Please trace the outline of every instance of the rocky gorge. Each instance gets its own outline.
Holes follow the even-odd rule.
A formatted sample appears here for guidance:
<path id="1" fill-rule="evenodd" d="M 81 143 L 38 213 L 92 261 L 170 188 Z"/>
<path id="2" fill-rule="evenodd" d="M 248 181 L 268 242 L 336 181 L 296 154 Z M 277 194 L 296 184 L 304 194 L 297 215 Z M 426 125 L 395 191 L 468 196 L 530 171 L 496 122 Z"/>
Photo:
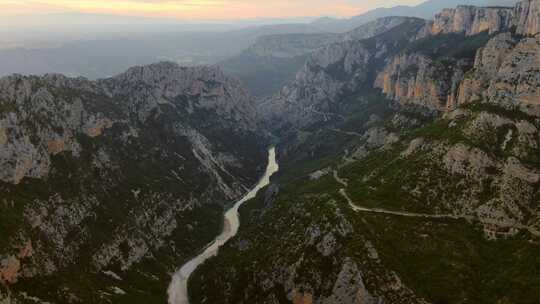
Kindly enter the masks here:
<path id="1" fill-rule="evenodd" d="M 255 101 L 241 84 L 216 67 L 184 68 L 170 62 L 133 68 L 120 75 L 97 81 L 53 75 L 40 77 L 14 75 L 0 80 L 0 232 L 10 237 L 0 239 L 0 303 L 165 303 L 167 285 L 176 268 L 203 251 L 204 262 L 186 278 L 190 303 L 346 304 L 383 303 L 464 303 L 535 304 L 540 294 L 539 268 L 540 232 L 540 0 L 522 0 L 513 7 L 486 7 L 462 6 L 443 10 L 433 20 L 388 16 L 344 34 L 290 34 L 262 38 L 246 52 L 255 63 L 266 57 L 273 66 L 276 58 L 290 69 L 283 74 L 293 74 L 275 94 Z M 223 211 L 252 187 L 263 170 L 270 132 L 275 136 L 280 170 L 264 189 L 238 209 L 242 228 L 210 259 L 205 246 L 228 227 L 222 224 Z"/>
<path id="2" fill-rule="evenodd" d="M 304 33 L 286 34 L 262 36 L 249 48 L 238 55 L 225 61 L 220 64 L 228 73 L 239 78 L 253 94 L 261 98 L 270 96 L 294 79 L 294 75 L 299 71 L 309 55 L 324 47 L 334 43 L 365 39 L 375 36 L 401 24 L 406 21 L 407 17 L 386 17 L 369 22 L 344 33 Z"/>

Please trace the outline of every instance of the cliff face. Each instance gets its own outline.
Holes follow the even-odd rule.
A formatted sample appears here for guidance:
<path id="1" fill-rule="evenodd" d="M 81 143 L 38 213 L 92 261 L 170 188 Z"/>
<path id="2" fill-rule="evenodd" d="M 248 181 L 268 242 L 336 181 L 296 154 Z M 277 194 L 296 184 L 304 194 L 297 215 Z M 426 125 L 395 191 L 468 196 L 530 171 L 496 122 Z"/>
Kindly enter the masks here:
<path id="1" fill-rule="evenodd" d="M 487 7 L 459 6 L 454 9 L 446 9 L 436 15 L 434 21 L 428 26 L 430 34 L 453 33 L 464 33 L 467 35 L 474 35 L 486 31 L 492 34 L 507 31 L 515 26 L 517 34 L 524 35 L 533 36 L 540 32 L 540 1 L 536 0 L 525 0 L 517 3 L 514 8 L 494 7 Z"/>
<path id="2" fill-rule="evenodd" d="M 459 92 L 458 103 L 463 104 L 481 100 L 510 107 L 517 107 L 533 115 L 540 115 L 540 67 L 539 63 L 540 53 L 540 37 L 534 37 L 518 39 L 509 34 L 500 34 L 492 39 L 487 45 L 478 52 L 473 70 L 466 76 L 461 85 Z"/>
<path id="3" fill-rule="evenodd" d="M 96 81 L 69 78 L 59 75 L 49 75 L 42 77 L 12 76 L 0 79 L 0 190 L 1 196 L 0 233 L 0 283 L 18 292 L 12 296 L 19 299 L 20 292 L 52 302 L 90 301 L 103 291 L 108 293 L 102 301 L 108 301 L 115 297 L 115 287 L 128 294 L 123 299 L 143 298 L 151 301 L 165 296 L 170 272 L 211 239 L 219 230 L 223 205 L 241 195 L 257 178 L 265 159 L 264 141 L 259 138 L 257 119 L 252 100 L 238 82 L 227 77 L 216 67 L 183 68 L 171 63 L 162 63 L 149 66 L 133 68 L 114 78 Z M 140 278 L 152 274 L 155 278 L 141 286 Z M 56 293 L 47 293 L 48 287 L 64 291 Z M 39 289 L 27 288 L 38 282 Z M 161 258 L 157 267 L 156 256 Z"/>
<path id="4" fill-rule="evenodd" d="M 475 101 L 484 100 L 515 107 L 521 107 L 533 115 L 538 115 L 538 38 L 534 38 L 538 1 L 524 1 L 517 4 L 515 8 L 487 8 L 463 7 L 445 10 L 436 17 L 428 36 L 421 39 L 395 58 L 378 76 L 375 86 L 381 88 L 388 97 L 403 103 L 410 103 L 425 106 L 440 111 L 453 110 L 460 104 Z M 516 29 L 514 35 L 509 31 Z M 526 35 L 522 39 L 517 35 Z M 496 35 L 491 38 L 488 34 Z"/>
<path id="5" fill-rule="evenodd" d="M 525 0 L 517 3 L 514 13 L 514 22 L 517 27 L 517 33 L 523 35 L 527 35 L 534 36 L 540 32 L 540 1 L 536 0 Z"/>
<path id="6" fill-rule="evenodd" d="M 464 33 L 467 35 L 475 35 L 487 31 L 491 34 L 509 29 L 513 22 L 513 15 L 514 13 L 512 8 L 503 8 L 499 7 L 493 8 L 482 8 L 470 6 L 459 6 L 454 9 L 446 9 L 436 15 L 434 20 L 430 26 L 430 32 L 434 35 L 448 33 Z"/>
<path id="7" fill-rule="evenodd" d="M 406 54 L 395 57 L 392 61 L 383 71 L 379 73 L 375 82 L 375 86 L 382 89 L 382 92 L 392 99 L 397 100 L 402 103 L 409 103 L 423 106 L 440 111 L 445 111 L 450 108 L 454 108 L 460 81 L 463 77 L 465 69 L 470 66 L 470 62 L 466 59 L 455 62 L 435 61 L 424 55 L 418 54 Z"/>
<path id="8" fill-rule="evenodd" d="M 354 31 L 343 37 L 345 41 L 332 44 L 315 51 L 297 74 L 295 80 L 284 87 L 280 93 L 262 103 L 259 109 L 267 121 L 274 125 L 304 126 L 321 121 L 327 121 L 340 118 L 339 109 L 341 98 L 357 93 L 361 89 L 380 88 L 387 97 L 403 104 L 420 105 L 436 111 L 454 110 L 471 93 L 469 87 L 482 86 L 477 80 L 473 85 L 465 76 L 474 65 L 476 54 L 496 33 L 507 32 L 517 28 L 517 34 L 534 35 L 539 1 L 521 1 L 515 8 L 495 7 L 480 8 L 471 6 L 460 6 L 455 9 L 447 9 L 436 16 L 434 21 L 408 32 L 406 40 L 393 42 L 390 32 L 407 32 L 414 19 L 390 18 L 381 19 L 373 23 L 379 29 L 394 28 L 390 30 L 381 30 L 383 34 L 377 35 L 377 31 L 372 32 L 375 38 L 361 41 L 361 37 L 352 38 Z M 534 38 L 527 38 L 529 42 L 523 44 L 519 49 L 531 48 L 528 58 L 518 66 L 505 68 L 506 77 L 512 78 L 529 75 L 531 79 L 530 86 L 535 86 L 535 46 L 531 44 Z M 530 99 L 535 100 L 536 95 L 523 97 L 524 103 L 531 103 Z M 501 57 L 494 53 L 500 50 L 491 50 L 489 56 Z M 534 89 L 524 88 L 529 94 L 533 94 Z M 462 82 L 467 82 L 461 92 L 460 87 Z M 518 54 L 516 49 L 516 61 L 522 60 Z M 364 27 L 356 32 L 367 32 Z M 497 94 L 494 89 L 490 89 L 491 94 Z M 508 86 L 506 90 L 515 90 Z M 385 36 L 390 40 L 384 42 Z"/>

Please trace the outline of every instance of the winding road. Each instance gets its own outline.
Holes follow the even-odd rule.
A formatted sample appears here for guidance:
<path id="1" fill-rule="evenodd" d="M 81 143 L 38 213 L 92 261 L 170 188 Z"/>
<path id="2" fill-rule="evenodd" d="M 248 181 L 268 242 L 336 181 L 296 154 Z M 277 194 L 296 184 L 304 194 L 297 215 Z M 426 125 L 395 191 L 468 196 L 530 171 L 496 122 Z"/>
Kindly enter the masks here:
<path id="1" fill-rule="evenodd" d="M 395 211 L 378 208 L 369 208 L 360 206 L 354 203 L 347 193 L 346 189 L 348 185 L 347 181 L 339 176 L 338 171 L 334 169 L 333 174 L 334 179 L 340 184 L 345 187 L 339 190 L 340 195 L 345 198 L 351 208 L 356 212 L 364 212 L 386 214 L 399 216 L 412 217 L 424 218 L 451 219 L 465 219 L 470 220 L 474 219 L 473 217 L 461 216 L 446 214 L 430 214 L 407 212 Z"/>
<path id="2" fill-rule="evenodd" d="M 346 200 L 354 212 L 362 212 L 384 214 L 399 216 L 410 217 L 433 219 L 452 219 L 457 220 L 464 219 L 470 222 L 475 221 L 479 221 L 477 217 L 471 216 L 444 214 L 430 214 L 407 212 L 394 211 L 378 208 L 369 208 L 360 206 L 353 202 L 346 190 L 348 184 L 346 180 L 340 177 L 337 170 L 333 170 L 333 176 L 337 183 L 341 184 L 344 188 L 339 189 L 340 195 Z M 485 219 L 481 222 L 484 224 L 490 224 L 498 226 L 502 228 L 514 228 L 528 230 L 532 235 L 540 237 L 540 231 L 533 227 L 517 223 L 513 223 L 502 226 L 500 222 L 490 221 Z"/>
<path id="3" fill-rule="evenodd" d="M 276 160 L 276 153 L 275 148 L 270 148 L 268 155 L 268 163 L 266 171 L 264 175 L 256 186 L 240 200 L 235 203 L 233 207 L 226 212 L 224 216 L 224 224 L 222 233 L 211 242 L 201 254 L 184 264 L 173 276 L 168 289 L 168 304 L 189 304 L 189 300 L 187 286 L 189 278 L 196 268 L 210 258 L 217 255 L 220 247 L 237 234 L 240 224 L 238 211 L 240 206 L 247 201 L 254 198 L 259 191 L 270 183 L 270 177 L 279 170 L 279 166 Z"/>

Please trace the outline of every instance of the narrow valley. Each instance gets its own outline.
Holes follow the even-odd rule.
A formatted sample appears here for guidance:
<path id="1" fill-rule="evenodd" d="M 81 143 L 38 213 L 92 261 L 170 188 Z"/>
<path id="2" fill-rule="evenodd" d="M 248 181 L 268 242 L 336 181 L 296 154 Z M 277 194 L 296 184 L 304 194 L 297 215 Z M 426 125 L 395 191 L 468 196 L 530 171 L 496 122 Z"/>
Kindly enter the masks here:
<path id="1" fill-rule="evenodd" d="M 238 210 L 242 205 L 255 197 L 259 191 L 265 187 L 270 183 L 270 179 L 274 173 L 278 172 L 279 168 L 276 159 L 276 149 L 274 147 L 268 150 L 268 162 L 266 170 L 263 176 L 254 188 L 232 206 L 224 215 L 224 220 L 223 229 L 220 235 L 215 238 L 204 250 L 203 252 L 179 268 L 173 277 L 168 290 L 169 300 L 169 304 L 189 304 L 188 285 L 188 281 L 191 275 L 199 265 L 203 264 L 206 260 L 218 254 L 219 248 L 236 235 L 240 226 L 240 220 Z"/>
<path id="2" fill-rule="evenodd" d="M 240 0 L 230 3 L 190 1 L 108 1 L 92 4 L 99 9 L 135 6 L 161 21 L 145 20 L 156 27 L 113 26 L 112 31 L 133 31 L 104 40 L 73 42 L 57 48 L 0 51 L 0 62 L 9 62 L 4 71 L 46 71 L 39 75 L 12 74 L 0 78 L 0 304 L 526 304 L 540 304 L 540 0 L 424 0 L 414 6 L 383 7 L 375 1 L 363 2 L 365 13 L 349 17 L 361 4 L 339 0 L 316 3 L 308 0 L 257 3 Z M 203 14 L 186 23 L 168 20 L 186 6 Z M 256 19 L 229 20 L 239 6 L 256 15 Z M 197 24 L 211 11 L 225 24 Z M 313 19 L 338 10 L 347 16 Z M 71 55 L 89 64 L 73 65 Z M 290 12 L 314 16 L 286 17 Z M 87 79 L 75 72 L 102 78 Z M 117 21 L 115 14 L 100 19 Z M 60 68 L 75 76 L 55 73 Z M 135 60 L 133 67 L 118 71 Z"/>

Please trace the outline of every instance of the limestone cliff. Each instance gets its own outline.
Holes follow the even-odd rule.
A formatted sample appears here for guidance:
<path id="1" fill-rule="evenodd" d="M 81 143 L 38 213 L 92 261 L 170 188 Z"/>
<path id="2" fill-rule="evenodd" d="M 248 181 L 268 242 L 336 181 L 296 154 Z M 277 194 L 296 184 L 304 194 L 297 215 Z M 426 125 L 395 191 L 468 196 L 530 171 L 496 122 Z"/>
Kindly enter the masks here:
<path id="1" fill-rule="evenodd" d="M 446 9 L 435 17 L 434 21 L 426 21 L 425 26 L 407 34 L 408 39 L 399 45 L 389 40 L 382 43 L 383 38 L 393 36 L 388 32 L 405 33 L 412 19 L 394 18 L 381 19 L 373 23 L 382 28 L 395 28 L 378 35 L 374 31 L 375 39 L 357 40 L 361 37 L 331 44 L 314 52 L 296 76 L 295 80 L 284 86 L 280 93 L 262 103 L 259 108 L 265 118 L 272 124 L 307 125 L 320 121 L 329 121 L 340 117 L 338 100 L 356 93 L 360 89 L 380 88 L 386 96 L 403 104 L 420 105 L 436 111 L 452 110 L 478 92 L 483 95 L 498 96 L 502 94 L 507 97 L 496 98 L 498 102 L 521 104 L 531 108 L 537 107 L 536 79 L 538 62 L 534 35 L 538 21 L 538 0 L 520 2 L 514 7 L 486 7 L 460 6 L 454 9 Z M 506 56 L 506 43 L 498 40 L 497 34 L 511 35 L 526 35 L 511 56 L 513 62 L 508 62 L 500 72 L 498 85 L 483 82 L 470 71 L 474 66 L 482 65 L 488 69 L 496 68 L 503 62 L 480 64 L 482 53 L 501 60 Z M 514 88 L 511 84 L 517 82 L 520 77 L 525 77 L 529 80 Z M 514 37 L 514 43 L 518 43 L 519 37 Z M 359 28 L 358 32 L 365 32 L 365 28 Z M 493 74 L 486 77 L 493 80 Z"/>
<path id="2" fill-rule="evenodd" d="M 427 26 L 431 34 L 452 33 L 463 33 L 467 35 L 475 35 L 485 31 L 493 34 L 510 30 L 515 27 L 517 33 L 523 35 L 533 36 L 540 32 L 540 1 L 536 0 L 524 0 L 517 3 L 515 7 L 487 7 L 459 6 L 454 9 L 446 9 L 436 15 L 434 21 Z"/>
<path id="3" fill-rule="evenodd" d="M 447 61 L 436 61 L 422 54 L 403 54 L 405 55 L 396 56 L 392 61 L 378 76 L 375 82 L 375 87 L 381 88 L 383 93 L 389 97 L 402 103 L 409 103 L 423 106 L 440 111 L 445 111 L 454 107 L 460 80 L 463 78 L 464 72 L 471 64 L 468 60 L 464 59 L 455 62 Z"/>
<path id="4" fill-rule="evenodd" d="M 532 114 L 538 115 L 538 58 L 538 39 L 528 35 L 533 35 L 537 1 L 524 1 L 517 4 L 515 8 L 479 8 L 462 6 L 455 9 L 449 9 L 438 15 L 431 26 L 431 34 L 417 41 L 394 59 L 378 76 L 375 86 L 381 88 L 387 96 L 402 103 L 410 103 L 425 106 L 440 111 L 453 110 L 460 104 L 483 100 L 514 107 L 521 107 Z"/>
<path id="5" fill-rule="evenodd" d="M 517 4 L 514 13 L 514 23 L 517 27 L 517 32 L 518 34 L 534 36 L 540 32 L 540 1 L 536 0 L 523 0 Z"/>
<path id="6" fill-rule="evenodd" d="M 540 40 L 539 36 L 520 39 L 508 34 L 500 34 L 492 39 L 487 45 L 478 52 L 473 70 L 467 74 L 460 87 L 458 100 L 459 104 L 483 101 L 500 104 L 509 107 L 517 107 L 533 115 L 540 115 Z"/>
<path id="7" fill-rule="evenodd" d="M 512 24 L 513 20 L 513 8 L 491 7 L 482 8 L 470 6 L 459 6 L 454 9 L 446 9 L 435 16 L 434 20 L 429 26 L 431 34 L 436 35 L 446 33 L 464 33 L 467 35 L 475 35 L 486 31 L 490 34 L 508 30 Z"/>

